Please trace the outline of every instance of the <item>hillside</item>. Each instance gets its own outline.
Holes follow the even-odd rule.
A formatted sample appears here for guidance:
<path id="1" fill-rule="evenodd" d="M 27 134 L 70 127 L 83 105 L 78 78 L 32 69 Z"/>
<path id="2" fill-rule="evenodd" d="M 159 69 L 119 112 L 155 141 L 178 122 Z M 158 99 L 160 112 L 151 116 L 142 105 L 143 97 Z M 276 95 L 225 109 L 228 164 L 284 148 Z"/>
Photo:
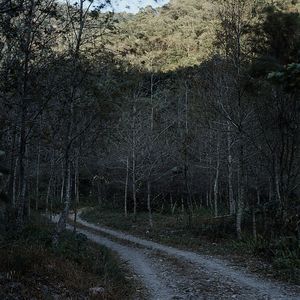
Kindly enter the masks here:
<path id="1" fill-rule="evenodd" d="M 199 1 L 195 0 L 175 1 L 173 0 L 167 5 L 156 10 L 149 7 L 145 9 L 136 15 L 120 21 L 116 35 L 112 36 L 113 42 L 113 49 L 119 52 L 119 57 L 126 60 L 136 66 L 141 66 L 147 69 L 155 71 L 166 71 L 197 64 L 205 60 L 211 53 L 212 45 L 214 34 L 215 13 L 211 1 Z"/>
<path id="2" fill-rule="evenodd" d="M 220 9 L 219 5 L 220 1 L 194 0 L 171 0 L 170 3 L 161 8 L 155 9 L 148 7 L 142 10 L 137 15 L 123 14 L 117 14 L 115 17 L 118 22 L 115 33 L 109 38 L 112 45 L 108 47 L 114 51 L 116 57 L 129 63 L 139 68 L 149 70 L 153 72 L 161 71 L 165 72 L 200 64 L 218 52 L 214 45 L 216 38 L 216 31 L 219 25 L 217 15 Z M 300 4 L 296 1 L 288 0 L 280 1 L 268 1 L 284 11 L 300 11 Z M 262 22 L 261 18 L 257 18 L 255 22 Z"/>

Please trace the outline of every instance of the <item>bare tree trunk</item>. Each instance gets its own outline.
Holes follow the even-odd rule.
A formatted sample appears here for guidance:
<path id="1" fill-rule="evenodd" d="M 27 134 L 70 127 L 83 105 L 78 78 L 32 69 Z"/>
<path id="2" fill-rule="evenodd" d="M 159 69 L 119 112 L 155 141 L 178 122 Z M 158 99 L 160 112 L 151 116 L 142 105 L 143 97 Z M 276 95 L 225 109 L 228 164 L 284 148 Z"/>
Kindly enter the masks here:
<path id="1" fill-rule="evenodd" d="M 214 216 L 217 217 L 218 215 L 218 192 L 219 178 L 220 160 L 220 138 L 218 133 L 217 142 L 217 158 L 216 173 L 214 183 Z"/>
<path id="2" fill-rule="evenodd" d="M 8 193 L 11 200 L 12 207 L 15 207 L 16 202 L 15 201 L 15 190 L 14 192 L 16 182 L 17 172 L 17 159 L 19 159 L 15 157 L 16 147 L 17 134 L 16 130 L 16 126 L 15 125 L 13 130 L 12 137 L 12 143 L 10 159 L 10 167 L 9 184 Z"/>
<path id="3" fill-rule="evenodd" d="M 276 158 L 275 160 L 275 179 L 276 195 L 277 199 L 280 204 L 281 210 L 283 209 L 283 204 L 281 192 L 280 183 L 280 171 L 278 166 L 278 162 Z"/>
<path id="4" fill-rule="evenodd" d="M 133 195 L 133 202 L 134 206 L 133 211 L 134 217 L 136 220 L 137 207 L 136 190 L 136 182 L 135 165 L 135 151 L 133 151 L 133 155 L 132 159 L 133 157 L 132 168 L 132 179 L 133 183 L 132 181 Z"/>
<path id="5" fill-rule="evenodd" d="M 236 214 L 235 213 L 235 209 L 236 211 L 235 204 L 234 195 L 233 191 L 232 178 L 233 174 L 232 159 L 231 146 L 232 142 L 231 133 L 231 127 L 229 122 L 228 121 L 227 128 L 228 132 L 227 133 L 227 141 L 228 159 L 228 187 L 229 201 L 230 215 Z"/>
<path id="6" fill-rule="evenodd" d="M 298 241 L 298 245 L 300 248 L 300 219 L 298 219 L 296 225 L 297 235 Z M 300 213 L 300 208 L 298 208 L 297 214 L 299 217 Z"/>
<path id="7" fill-rule="evenodd" d="M 49 200 L 51 189 L 51 176 L 52 176 L 51 174 L 49 180 L 48 184 L 46 196 L 45 203 L 45 212 L 47 216 L 49 212 Z"/>
<path id="8" fill-rule="evenodd" d="M 154 110 L 153 95 L 153 90 L 154 84 L 153 82 L 154 76 L 155 75 L 151 74 L 150 92 L 152 93 L 150 94 L 151 100 L 151 132 L 153 132 L 154 126 Z"/>
<path id="9" fill-rule="evenodd" d="M 12 188 L 12 204 L 15 209 L 16 206 L 16 197 L 17 189 L 16 191 L 17 187 L 17 174 L 18 162 L 18 158 L 16 158 L 13 172 L 12 177 L 13 175 Z"/>
<path id="10" fill-rule="evenodd" d="M 128 202 L 128 189 L 129 173 L 129 157 L 127 157 L 126 164 L 126 176 L 125 183 L 124 200 L 124 212 L 126 219 L 128 215 L 127 200 Z"/>
<path id="11" fill-rule="evenodd" d="M 186 81 L 185 82 L 185 137 L 184 148 L 185 146 L 184 153 L 184 173 L 185 187 L 187 195 L 188 213 L 188 226 L 191 227 L 192 225 L 192 217 L 193 213 L 191 189 L 190 185 L 189 174 L 188 175 L 189 170 L 188 151 L 188 147 L 187 142 L 188 144 L 189 126 L 189 121 L 188 116 L 189 108 L 188 85 Z"/>
<path id="12" fill-rule="evenodd" d="M 31 213 L 31 200 L 29 195 L 30 187 L 30 177 L 28 176 L 26 176 L 25 185 L 25 191 L 26 199 L 24 207 L 25 207 L 25 215 L 27 215 L 28 219 L 30 219 Z M 25 170 L 28 170 L 29 161 L 28 158 L 28 146 L 26 147 L 25 156 Z"/>
<path id="13" fill-rule="evenodd" d="M 26 192 L 25 161 L 24 163 L 25 158 L 26 146 L 26 126 L 25 128 L 26 108 L 25 99 L 22 99 L 21 123 L 20 143 L 19 150 L 19 184 L 20 190 L 18 198 L 17 217 L 17 226 L 20 230 L 23 227 L 24 217 L 25 202 Z"/>
<path id="14" fill-rule="evenodd" d="M 151 204 L 151 183 L 149 179 L 147 181 L 147 204 L 149 220 L 149 225 L 152 229 L 153 225 L 152 215 Z"/>
<path id="15" fill-rule="evenodd" d="M 70 105 L 70 114 L 68 122 L 66 138 L 66 144 L 64 156 L 65 170 L 63 182 L 66 183 L 64 200 L 65 200 L 64 204 L 64 208 L 61 214 L 58 222 L 56 228 L 55 232 L 53 236 L 53 243 L 56 247 L 58 244 L 60 235 L 66 228 L 67 218 L 68 218 L 71 201 L 71 171 L 70 150 L 72 143 L 71 134 L 73 126 L 73 119 L 74 115 L 73 102 L 71 102 Z"/>
<path id="16" fill-rule="evenodd" d="M 256 242 L 257 239 L 257 230 L 256 219 L 256 215 L 255 206 L 253 206 L 252 211 L 252 225 L 253 237 Z"/>
<path id="17" fill-rule="evenodd" d="M 57 225 L 56 231 L 54 235 L 53 240 L 54 245 L 57 245 L 60 233 L 65 230 L 71 202 L 71 168 L 70 153 L 70 149 L 72 145 L 71 132 L 72 132 L 73 124 L 74 111 L 73 102 L 71 102 L 70 105 L 70 113 L 67 131 L 66 140 L 66 145 L 64 159 L 65 163 L 65 167 L 64 182 L 66 183 L 64 200 L 65 200 L 63 213 L 62 212 L 58 222 Z"/>
<path id="18" fill-rule="evenodd" d="M 273 197 L 272 182 L 272 178 L 269 178 L 269 191 L 268 198 L 269 204 L 271 202 Z"/>
<path id="19" fill-rule="evenodd" d="M 60 203 L 63 203 L 64 192 L 65 186 L 65 174 L 64 163 L 62 160 L 62 175 L 61 179 L 62 177 L 61 183 L 60 198 Z"/>
<path id="20" fill-rule="evenodd" d="M 206 207 L 209 208 L 209 192 L 207 189 L 206 196 Z"/>
<path id="21" fill-rule="evenodd" d="M 46 207 L 45 212 L 47 216 L 49 212 L 49 201 L 51 190 L 53 178 L 54 168 L 54 153 L 53 153 L 51 158 L 50 173 L 48 185 L 47 190 L 45 203 L 46 205 Z"/>
<path id="22" fill-rule="evenodd" d="M 172 216 L 173 215 L 175 214 L 175 211 L 177 203 L 176 200 L 172 207 L 171 212 Z"/>
<path id="23" fill-rule="evenodd" d="M 24 219 L 25 199 L 26 195 L 26 184 L 25 165 L 25 161 L 24 163 L 25 157 L 26 147 L 25 134 L 26 136 L 25 127 L 25 109 L 21 109 L 23 110 L 22 114 L 21 129 L 20 146 L 19 153 L 19 188 L 20 186 L 19 193 L 17 207 L 17 226 L 20 230 L 23 227 Z"/>
<path id="24" fill-rule="evenodd" d="M 85 0 L 78 0 L 78 10 L 77 8 L 78 15 L 76 18 L 72 19 L 74 16 L 68 15 L 71 19 L 70 21 L 73 23 L 72 29 L 74 30 L 73 35 L 75 42 L 75 44 L 72 50 L 73 55 L 72 59 L 73 67 L 73 76 L 71 86 L 70 96 L 68 100 L 69 109 L 66 136 L 66 144 L 64 156 L 65 166 L 65 180 L 63 181 L 67 183 L 65 194 L 65 204 L 64 209 L 57 224 L 56 230 L 52 240 L 54 245 L 57 246 L 59 239 L 60 233 L 65 230 L 70 207 L 71 203 L 71 164 L 70 159 L 72 147 L 75 140 L 78 136 L 74 135 L 74 102 L 77 97 L 78 91 L 80 84 L 78 81 L 80 74 L 79 67 L 80 54 L 82 43 L 82 38 L 87 18 L 89 15 L 88 13 L 94 1 L 89 1 L 87 4 Z M 67 6 L 69 7 L 71 4 L 69 0 L 67 0 Z M 78 22 L 75 27 L 74 24 L 75 22 Z"/>
<path id="25" fill-rule="evenodd" d="M 188 111 L 189 113 L 188 106 L 188 89 L 187 82 L 185 82 L 185 132 L 187 137 L 189 129 L 188 124 Z"/>
<path id="26" fill-rule="evenodd" d="M 260 205 L 261 204 L 260 195 L 260 191 L 258 187 L 256 187 L 257 202 L 257 205 Z"/>
<path id="27" fill-rule="evenodd" d="M 171 192 L 170 194 L 170 211 L 173 216 L 173 198 Z"/>
<path id="28" fill-rule="evenodd" d="M 76 232 L 77 228 L 77 207 L 79 203 L 80 199 L 79 190 L 79 152 L 77 148 L 75 160 L 74 180 L 74 191 L 75 195 L 74 208 L 74 224 L 73 231 Z"/>
<path id="29" fill-rule="evenodd" d="M 64 231 L 66 227 L 67 219 L 69 212 L 71 200 L 71 170 L 69 158 L 68 154 L 67 152 L 65 159 L 65 182 L 67 183 L 65 191 L 65 206 L 63 211 L 62 212 L 56 227 L 56 230 L 53 236 L 53 242 L 54 246 L 57 246 L 59 241 L 59 237 L 62 231 Z"/>
<path id="30" fill-rule="evenodd" d="M 38 146 L 37 162 L 36 171 L 36 189 L 35 198 L 36 196 L 35 205 L 35 210 L 38 211 L 39 201 L 39 188 L 40 172 L 40 141 L 39 139 Z"/>
<path id="31" fill-rule="evenodd" d="M 30 5 L 25 23 L 26 28 L 25 32 L 24 41 L 24 59 L 22 84 L 22 88 L 20 106 L 20 134 L 19 157 L 19 181 L 20 191 L 18 199 L 17 216 L 17 226 L 20 230 L 23 226 L 24 220 L 24 211 L 26 204 L 26 174 L 25 165 L 26 143 L 26 122 L 28 103 L 29 89 L 28 89 L 30 61 L 31 48 L 32 42 L 33 20 L 34 17 L 35 1 L 31 0 Z"/>
<path id="32" fill-rule="evenodd" d="M 79 152 L 77 151 L 75 160 L 75 164 L 74 181 L 74 188 L 75 198 L 75 202 L 76 206 L 78 204 L 80 200 L 79 187 Z"/>
<path id="33" fill-rule="evenodd" d="M 211 143 L 212 145 L 211 131 L 209 134 L 209 165 L 209 200 L 209 204 L 208 206 L 211 211 L 212 208 L 212 191 L 213 193 L 212 184 L 212 156 Z"/>
<path id="34" fill-rule="evenodd" d="M 240 239 L 241 239 L 242 235 L 242 231 L 241 227 L 242 223 L 242 218 L 244 207 L 244 169 L 243 146 L 240 146 L 239 169 L 239 182 L 238 180 L 239 192 L 237 205 L 236 224 L 236 228 L 237 238 Z"/>
<path id="35" fill-rule="evenodd" d="M 137 207 L 136 190 L 136 152 L 135 154 L 136 148 L 135 124 L 136 106 L 134 102 L 133 109 L 132 128 L 132 180 L 133 198 L 133 205 L 134 205 L 133 209 L 134 219 L 136 220 Z"/>

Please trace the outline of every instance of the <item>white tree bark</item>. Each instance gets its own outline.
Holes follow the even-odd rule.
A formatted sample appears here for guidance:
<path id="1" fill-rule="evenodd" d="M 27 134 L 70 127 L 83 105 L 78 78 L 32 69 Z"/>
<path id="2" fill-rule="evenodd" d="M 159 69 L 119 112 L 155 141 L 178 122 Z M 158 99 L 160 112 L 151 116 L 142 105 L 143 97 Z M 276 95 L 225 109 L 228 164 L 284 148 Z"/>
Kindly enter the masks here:
<path id="1" fill-rule="evenodd" d="M 220 138 L 218 133 L 217 142 L 217 157 L 216 168 L 216 172 L 214 182 L 214 216 L 217 217 L 218 215 L 218 201 L 219 185 L 219 181 L 220 163 Z"/>
<path id="2" fill-rule="evenodd" d="M 231 149 L 232 145 L 231 130 L 230 122 L 228 120 L 227 125 L 227 141 L 228 161 L 228 187 L 229 203 L 230 215 L 231 215 L 235 214 L 236 208 L 233 190 L 232 178 L 233 176 L 232 153 Z"/>

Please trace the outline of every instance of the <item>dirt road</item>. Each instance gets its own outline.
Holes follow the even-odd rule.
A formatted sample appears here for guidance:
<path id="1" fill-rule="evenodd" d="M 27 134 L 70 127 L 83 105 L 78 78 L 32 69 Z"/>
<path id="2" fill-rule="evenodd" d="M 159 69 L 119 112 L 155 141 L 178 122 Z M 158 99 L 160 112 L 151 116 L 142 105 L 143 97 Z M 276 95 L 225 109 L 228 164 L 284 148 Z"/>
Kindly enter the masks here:
<path id="1" fill-rule="evenodd" d="M 106 246 L 118 253 L 121 258 L 128 263 L 132 270 L 141 281 L 148 292 L 147 299 L 163 300 L 174 299 L 276 299 L 300 299 L 300 288 L 296 287 L 292 288 L 264 279 L 258 277 L 232 265 L 228 262 L 192 252 L 177 249 L 142 239 L 117 231 L 92 224 L 87 222 L 78 216 L 77 221 L 81 225 L 78 231 L 84 234 L 91 240 L 95 242 Z"/>

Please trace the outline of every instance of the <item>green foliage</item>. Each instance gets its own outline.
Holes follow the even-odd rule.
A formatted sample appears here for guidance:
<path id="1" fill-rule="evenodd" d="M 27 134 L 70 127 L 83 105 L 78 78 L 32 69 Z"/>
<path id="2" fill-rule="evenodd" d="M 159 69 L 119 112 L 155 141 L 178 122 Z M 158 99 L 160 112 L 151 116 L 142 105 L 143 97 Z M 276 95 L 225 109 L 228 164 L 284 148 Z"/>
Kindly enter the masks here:
<path id="1" fill-rule="evenodd" d="M 275 258 L 273 264 L 274 268 L 280 277 L 287 278 L 288 280 L 297 284 L 299 284 L 300 272 L 300 261 L 299 257 L 277 257 L 279 258 Z"/>
<path id="2" fill-rule="evenodd" d="M 214 20 L 213 6 L 210 1 L 202 0 L 187 0 L 185 1 L 172 1 L 167 5 L 154 11 L 152 10 L 145 10 L 130 18 L 125 18 L 120 22 L 118 32 L 111 36 L 112 47 L 121 53 L 120 59 L 128 61 L 133 65 L 139 68 L 154 71 L 167 71 L 189 66 L 197 65 L 209 56 L 212 47 Z"/>
<path id="3" fill-rule="evenodd" d="M 276 85 L 280 85 L 284 87 L 286 91 L 291 92 L 291 91 L 295 91 L 300 89 L 300 64 L 298 63 L 292 63 L 284 67 L 282 71 L 272 72 L 268 74 L 268 80 L 272 83 Z"/>
<path id="4" fill-rule="evenodd" d="M 40 268 L 46 263 L 45 259 L 47 251 L 41 246 L 31 245 L 24 247 L 19 244 L 13 246 L 8 248 L 6 254 L 1 253 L 0 266 L 2 272 L 6 273 L 15 278 L 19 278 L 26 275 L 31 273 L 38 268 Z"/>
<path id="5" fill-rule="evenodd" d="M 286 3 L 289 1 L 284 1 L 279 4 L 266 2 L 263 1 L 259 13 L 259 21 L 249 27 L 249 31 L 252 36 L 252 49 L 260 62 L 265 63 L 265 75 L 269 72 L 281 72 L 282 67 L 299 61 L 300 53 L 300 23 L 299 4 Z"/>
<path id="6" fill-rule="evenodd" d="M 269 55 L 276 58 L 279 62 L 283 64 L 287 64 L 293 62 L 295 58 L 299 57 L 300 37 L 299 39 L 300 27 L 300 16 L 298 12 L 293 12 L 281 11 L 277 10 L 272 7 L 267 11 L 267 15 L 265 21 L 263 22 L 262 29 L 267 41 L 266 50 Z"/>
<path id="7" fill-rule="evenodd" d="M 231 242 L 232 249 L 242 252 L 247 251 L 245 252 L 256 257 L 260 257 L 272 263 L 273 269 L 277 277 L 299 284 L 300 280 L 300 249 L 298 241 L 294 236 L 282 237 L 271 240 L 268 240 L 260 235 L 257 240 L 251 239 L 244 239 L 241 241 L 235 241 Z"/>

